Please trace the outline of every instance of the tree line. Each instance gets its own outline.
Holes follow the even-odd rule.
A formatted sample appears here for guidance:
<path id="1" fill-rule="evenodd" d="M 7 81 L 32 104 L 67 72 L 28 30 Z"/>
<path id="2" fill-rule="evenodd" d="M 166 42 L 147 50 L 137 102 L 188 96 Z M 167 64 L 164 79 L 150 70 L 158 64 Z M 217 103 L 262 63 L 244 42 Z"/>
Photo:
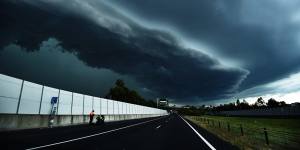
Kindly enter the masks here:
<path id="1" fill-rule="evenodd" d="M 261 97 L 260 96 L 254 104 L 250 104 L 245 100 L 241 101 L 238 99 L 234 102 L 226 104 L 221 104 L 218 106 L 212 107 L 212 110 L 217 111 L 222 111 L 237 110 L 254 109 L 272 108 L 279 107 L 283 107 L 288 105 L 283 101 L 277 101 L 273 98 L 270 98 L 270 99 L 266 101 Z"/>

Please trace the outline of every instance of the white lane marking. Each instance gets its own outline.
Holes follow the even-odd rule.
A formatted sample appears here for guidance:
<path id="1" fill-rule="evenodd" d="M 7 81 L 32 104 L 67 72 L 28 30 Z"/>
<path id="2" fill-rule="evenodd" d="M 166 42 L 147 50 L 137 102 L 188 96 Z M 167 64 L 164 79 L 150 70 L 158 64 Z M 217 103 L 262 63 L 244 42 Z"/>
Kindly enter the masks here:
<path id="1" fill-rule="evenodd" d="M 211 150 L 215 150 L 217 149 L 213 147 L 201 134 L 196 131 L 198 130 L 196 130 L 184 119 L 179 115 L 180 118 L 194 131 L 205 143 L 209 146 Z"/>
<path id="2" fill-rule="evenodd" d="M 160 125 L 155 128 L 158 129 L 162 126 Z"/>
<path id="3" fill-rule="evenodd" d="M 131 125 L 119 128 L 107 131 L 94 134 L 86 136 L 81 137 L 68 140 L 60 142 L 58 142 L 50 144 L 40 146 L 36 147 L 34 147 L 26 149 L 26 150 L 30 150 L 39 149 L 43 148 L 57 145 L 71 142 L 79 140 L 88 138 L 96 136 L 101 135 L 112 132 L 128 128 L 144 124 L 150 122 L 160 119 L 163 119 L 161 118 L 158 118 L 154 119 L 143 122 Z"/>

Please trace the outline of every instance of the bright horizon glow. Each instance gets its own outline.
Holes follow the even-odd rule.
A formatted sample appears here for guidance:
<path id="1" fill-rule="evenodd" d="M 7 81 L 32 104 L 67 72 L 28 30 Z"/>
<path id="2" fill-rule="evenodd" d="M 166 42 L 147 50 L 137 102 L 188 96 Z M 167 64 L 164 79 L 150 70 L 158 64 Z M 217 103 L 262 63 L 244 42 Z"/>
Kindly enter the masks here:
<path id="1" fill-rule="evenodd" d="M 266 101 L 271 98 L 273 98 L 278 101 L 284 101 L 288 103 L 300 102 L 300 72 L 293 74 L 286 78 L 260 86 L 248 89 L 239 93 L 237 97 L 241 99 L 245 99 L 248 102 L 252 104 L 256 101 L 258 97 L 261 97 Z M 246 95 L 248 94 L 246 93 L 254 93 L 252 94 Z"/>
<path id="2" fill-rule="evenodd" d="M 254 87 L 243 91 L 228 99 L 216 100 L 212 100 L 208 102 L 202 102 L 198 104 L 203 105 L 201 104 L 217 106 L 217 105 L 224 104 L 235 102 L 238 98 L 241 101 L 245 100 L 250 104 L 254 104 L 257 100 L 261 96 L 266 103 L 270 98 L 274 98 L 277 101 L 284 101 L 288 104 L 294 103 L 296 102 L 300 102 L 300 72 L 298 72 L 287 77 L 270 83 Z"/>

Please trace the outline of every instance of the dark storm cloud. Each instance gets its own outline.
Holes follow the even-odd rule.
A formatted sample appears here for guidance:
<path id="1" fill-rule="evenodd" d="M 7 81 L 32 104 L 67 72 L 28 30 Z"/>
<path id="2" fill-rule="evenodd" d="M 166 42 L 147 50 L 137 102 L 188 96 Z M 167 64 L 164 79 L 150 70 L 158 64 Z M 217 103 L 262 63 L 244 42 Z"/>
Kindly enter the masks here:
<path id="1" fill-rule="evenodd" d="M 97 96 L 104 97 L 112 86 L 116 79 L 121 78 L 130 86 L 135 89 L 139 89 L 138 84 L 130 77 L 121 75 L 108 69 L 98 69 L 92 68 L 87 66 L 81 61 L 73 54 L 65 50 L 60 46 L 60 42 L 53 38 L 50 38 L 40 43 L 38 49 L 35 49 L 35 52 L 28 52 L 18 45 L 16 44 L 10 44 L 4 47 L 0 55 L 0 67 L 1 73 L 33 82 L 52 87 L 60 88 L 60 89 Z"/>
<path id="2" fill-rule="evenodd" d="M 176 99 L 176 102 L 190 102 L 194 100 L 225 97 L 230 95 L 236 91 L 239 85 L 246 76 L 248 71 L 239 69 L 224 67 L 216 59 L 195 50 L 184 48 L 177 39 L 167 32 L 159 30 L 146 28 L 139 24 L 120 14 L 116 10 L 101 2 L 90 4 L 83 1 L 68 1 L 69 6 L 61 5 L 66 3 L 61 2 L 57 4 L 53 1 L 45 6 L 43 1 L 30 5 L 20 2 L 16 4 L 12 3 L 1 4 L 2 9 L 0 10 L 4 17 L 2 17 L 1 28 L 2 35 L 1 42 L 2 48 L 10 43 L 14 43 L 23 47 L 30 51 L 39 49 L 40 43 L 52 37 L 61 42 L 60 46 L 66 51 L 75 52 L 77 57 L 87 65 L 96 68 L 107 68 L 119 74 L 128 76 L 138 81 L 142 90 L 154 93 L 151 97 L 160 96 L 165 96 Z M 68 71 L 61 76 L 69 76 Z M 94 10 L 96 8 L 103 8 L 98 11 Z"/>
<path id="3" fill-rule="evenodd" d="M 209 45 L 211 49 L 207 49 L 208 53 L 214 53 L 218 55 L 218 60 L 227 59 L 236 61 L 239 66 L 250 71 L 250 74 L 242 85 L 242 89 L 248 88 L 256 85 L 270 82 L 285 77 L 290 74 L 299 70 L 300 64 L 300 10 L 299 12 L 300 2 L 295 0 L 288 1 L 274 0 L 267 0 L 263 1 L 257 0 L 246 1 L 234 0 L 230 1 L 214 0 L 191 0 L 187 2 L 180 0 L 167 0 L 163 1 L 147 0 L 140 1 L 138 0 L 114 0 L 113 3 L 119 7 L 131 13 L 141 20 L 149 22 L 153 24 L 161 24 L 175 28 L 177 31 L 201 44 Z"/>

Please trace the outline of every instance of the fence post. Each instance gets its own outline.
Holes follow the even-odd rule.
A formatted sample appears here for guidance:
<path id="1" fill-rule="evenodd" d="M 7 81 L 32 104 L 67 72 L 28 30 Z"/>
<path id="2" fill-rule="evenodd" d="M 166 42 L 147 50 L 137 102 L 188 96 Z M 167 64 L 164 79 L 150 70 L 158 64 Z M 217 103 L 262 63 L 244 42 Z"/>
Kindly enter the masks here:
<path id="1" fill-rule="evenodd" d="M 212 120 L 212 124 L 214 128 L 214 120 Z"/>
<path id="2" fill-rule="evenodd" d="M 219 122 L 218 120 L 219 128 L 221 128 L 220 120 Z"/>
<path id="3" fill-rule="evenodd" d="M 267 146 L 268 144 L 269 146 L 269 141 L 268 137 L 267 130 L 268 129 L 264 128 L 264 133 Z"/>
<path id="4" fill-rule="evenodd" d="M 207 119 L 208 123 L 209 126 L 209 119 Z"/>
<path id="5" fill-rule="evenodd" d="M 242 124 L 240 124 L 241 135 L 243 136 L 244 134 Z"/>
<path id="6" fill-rule="evenodd" d="M 227 125 L 228 129 L 228 132 L 230 132 L 230 125 L 228 121 Z"/>

